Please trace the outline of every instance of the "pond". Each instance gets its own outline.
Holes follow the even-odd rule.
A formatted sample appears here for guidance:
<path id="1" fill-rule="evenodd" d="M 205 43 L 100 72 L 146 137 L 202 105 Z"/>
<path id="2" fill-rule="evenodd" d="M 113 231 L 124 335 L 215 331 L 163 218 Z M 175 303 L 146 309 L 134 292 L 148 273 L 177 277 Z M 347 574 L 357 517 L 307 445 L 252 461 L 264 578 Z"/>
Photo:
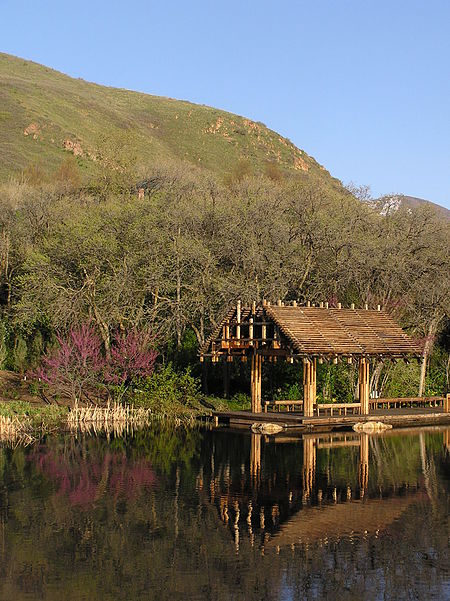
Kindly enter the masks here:
<path id="1" fill-rule="evenodd" d="M 0 550 L 1 560 L 0 599 L 17 601 L 34 599 L 55 600 L 233 600 L 356 599 L 361 600 L 450 599 L 449 551 L 450 429 L 397 431 L 371 436 L 352 433 L 270 437 L 228 430 L 188 430 L 157 427 L 122 436 L 60 435 L 34 446 L 0 449 Z"/>

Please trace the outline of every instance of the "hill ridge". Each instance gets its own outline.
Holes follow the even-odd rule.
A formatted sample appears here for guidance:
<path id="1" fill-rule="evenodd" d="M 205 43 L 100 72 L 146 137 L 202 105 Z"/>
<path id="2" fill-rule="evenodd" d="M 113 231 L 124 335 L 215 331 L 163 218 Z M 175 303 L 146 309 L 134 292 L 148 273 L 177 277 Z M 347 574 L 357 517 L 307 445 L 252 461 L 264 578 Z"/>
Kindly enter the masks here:
<path id="1" fill-rule="evenodd" d="M 143 163 L 153 159 L 173 158 L 186 160 L 221 175 L 228 173 L 238 162 L 246 159 L 257 173 L 263 171 L 267 163 L 274 163 L 282 170 L 316 176 L 329 184 L 340 186 L 339 180 L 332 178 L 328 171 L 303 150 L 296 147 L 290 140 L 264 125 L 249 118 L 202 104 L 103 85 L 75 78 L 35 62 L 0 53 L 0 150 L 4 159 L 0 168 L 0 178 L 21 170 L 31 163 L 43 160 L 49 167 L 56 167 L 67 151 L 76 156 L 79 163 L 87 172 L 96 170 L 95 163 L 104 149 L 106 139 L 109 145 L 128 146 L 134 149 L 138 162 Z"/>

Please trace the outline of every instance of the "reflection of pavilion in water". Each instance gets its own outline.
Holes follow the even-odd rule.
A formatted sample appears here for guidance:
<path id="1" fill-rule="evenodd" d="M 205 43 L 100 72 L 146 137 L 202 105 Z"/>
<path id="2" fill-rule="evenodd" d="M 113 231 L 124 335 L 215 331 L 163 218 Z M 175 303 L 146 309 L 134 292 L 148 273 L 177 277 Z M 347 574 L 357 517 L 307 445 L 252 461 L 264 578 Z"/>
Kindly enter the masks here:
<path id="1" fill-rule="evenodd" d="M 301 477 L 291 478 L 286 474 L 283 483 L 276 482 L 277 473 L 264 473 L 261 459 L 264 435 L 251 434 L 249 474 L 245 475 L 245 467 L 241 465 L 241 481 L 232 483 L 229 463 L 219 477 L 212 471 L 209 491 L 209 501 L 217 505 L 221 521 L 232 528 L 237 551 L 244 536 L 248 537 L 251 545 L 258 544 L 263 550 L 301 543 L 305 544 L 355 535 L 377 534 L 385 530 L 403 514 L 408 507 L 427 498 L 420 477 L 394 490 L 378 490 L 378 497 L 368 496 L 370 437 L 366 434 L 347 433 L 339 435 L 304 435 Z M 342 447 L 355 447 L 359 449 L 357 484 L 342 486 L 321 486 L 316 482 L 317 468 L 317 450 L 322 449 L 335 449 Z M 444 434 L 444 445 L 449 448 L 449 429 Z M 279 438 L 277 442 L 296 442 L 299 440 Z"/>

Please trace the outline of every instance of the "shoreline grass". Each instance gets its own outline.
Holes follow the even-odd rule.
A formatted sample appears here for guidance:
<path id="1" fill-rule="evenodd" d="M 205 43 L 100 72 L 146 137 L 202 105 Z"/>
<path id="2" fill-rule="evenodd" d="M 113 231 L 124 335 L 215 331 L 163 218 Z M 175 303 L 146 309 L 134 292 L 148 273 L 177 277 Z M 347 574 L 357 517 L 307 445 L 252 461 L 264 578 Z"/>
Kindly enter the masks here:
<path id="1" fill-rule="evenodd" d="M 48 434 L 57 434 L 63 432 L 81 432 L 94 435 L 103 434 L 118 436 L 126 435 L 157 422 L 164 422 L 175 427 L 184 426 L 194 428 L 199 412 L 168 413 L 150 408 L 128 405 L 123 405 L 117 402 L 109 403 L 105 406 L 93 405 L 82 406 L 77 404 L 71 408 L 67 406 L 47 405 L 36 405 L 27 401 L 0 401 L 0 444 L 13 445 L 28 445 L 38 441 Z"/>

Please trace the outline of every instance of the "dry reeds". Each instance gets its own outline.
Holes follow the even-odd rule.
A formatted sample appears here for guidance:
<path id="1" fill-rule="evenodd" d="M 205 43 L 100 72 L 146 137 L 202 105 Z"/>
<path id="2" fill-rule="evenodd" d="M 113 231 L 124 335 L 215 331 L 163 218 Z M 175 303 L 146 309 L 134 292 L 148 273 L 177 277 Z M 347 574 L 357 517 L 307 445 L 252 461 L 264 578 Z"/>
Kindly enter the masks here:
<path id="1" fill-rule="evenodd" d="M 69 413 L 67 419 L 68 426 L 72 430 L 81 430 L 86 432 L 91 431 L 95 433 L 103 431 L 117 435 L 121 435 L 132 432 L 135 429 L 140 428 L 149 424 L 153 417 L 152 412 L 147 409 L 124 406 L 117 403 L 112 404 L 108 403 L 107 407 L 100 407 L 95 405 L 91 405 L 84 407 L 75 404 L 73 408 Z"/>
<path id="2" fill-rule="evenodd" d="M 30 444 L 36 440 L 30 433 L 31 427 L 29 422 L 27 421 L 16 417 L 12 418 L 8 416 L 4 416 L 0 415 L 0 444 L 4 444 L 14 446 Z"/>

